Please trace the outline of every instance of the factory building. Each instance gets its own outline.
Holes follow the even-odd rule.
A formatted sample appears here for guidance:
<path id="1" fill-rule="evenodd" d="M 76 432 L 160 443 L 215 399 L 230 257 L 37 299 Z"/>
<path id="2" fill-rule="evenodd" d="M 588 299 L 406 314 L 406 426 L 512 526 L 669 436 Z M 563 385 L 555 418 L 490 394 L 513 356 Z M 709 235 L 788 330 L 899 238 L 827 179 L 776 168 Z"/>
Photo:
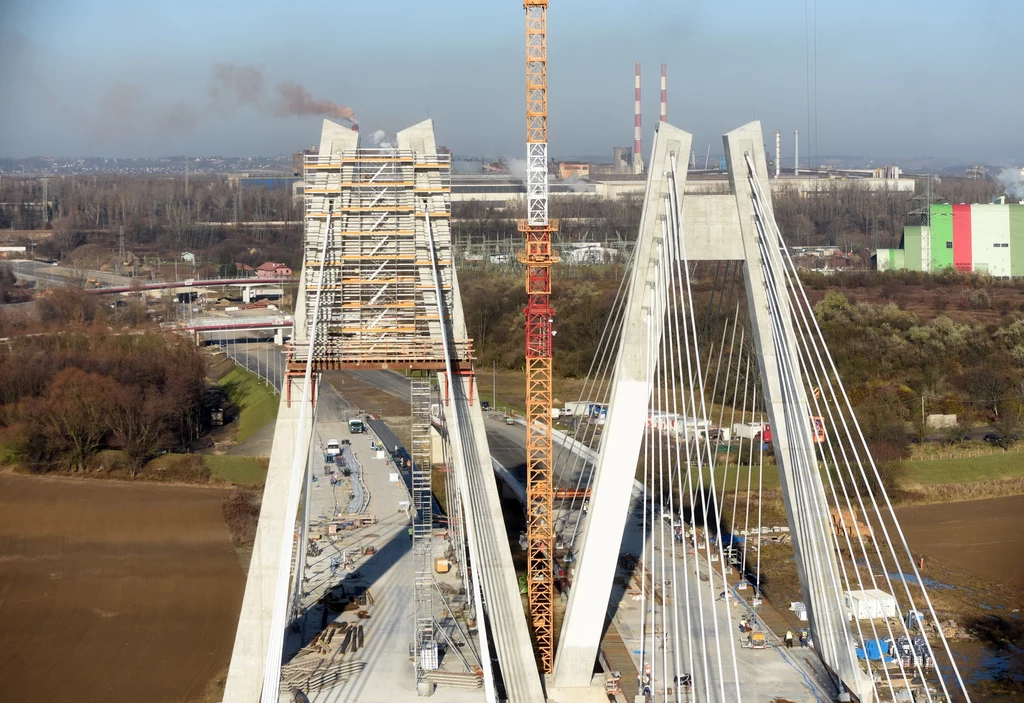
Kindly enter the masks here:
<path id="1" fill-rule="evenodd" d="M 951 267 L 962 272 L 986 273 L 998 277 L 1013 277 L 1024 276 L 1024 204 L 964 204 L 960 205 L 934 204 L 930 207 L 930 226 L 906 226 L 903 233 L 903 249 L 877 249 L 876 266 L 877 270 L 907 270 L 929 272 L 938 272 Z"/>

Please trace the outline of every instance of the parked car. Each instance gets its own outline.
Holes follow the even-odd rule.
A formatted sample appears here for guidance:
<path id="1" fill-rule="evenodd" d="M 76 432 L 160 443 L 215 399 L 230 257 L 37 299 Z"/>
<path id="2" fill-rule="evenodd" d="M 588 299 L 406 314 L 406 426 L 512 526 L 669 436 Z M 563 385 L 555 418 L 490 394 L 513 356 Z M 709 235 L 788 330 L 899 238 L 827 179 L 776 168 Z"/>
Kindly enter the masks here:
<path id="1" fill-rule="evenodd" d="M 484 411 L 489 411 L 491 408 L 491 404 L 487 401 L 481 401 L 481 409 Z"/>
<path id="2" fill-rule="evenodd" d="M 996 444 L 1000 443 L 1003 439 L 1001 435 L 996 433 L 989 433 L 983 436 L 984 441 L 991 443 Z"/>

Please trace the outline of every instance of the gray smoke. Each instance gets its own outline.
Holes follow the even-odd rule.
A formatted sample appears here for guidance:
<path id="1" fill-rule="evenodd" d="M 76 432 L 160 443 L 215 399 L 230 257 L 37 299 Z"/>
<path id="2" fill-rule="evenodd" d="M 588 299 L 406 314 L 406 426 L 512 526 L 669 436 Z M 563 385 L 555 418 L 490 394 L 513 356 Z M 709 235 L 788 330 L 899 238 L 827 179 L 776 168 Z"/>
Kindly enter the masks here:
<path id="1" fill-rule="evenodd" d="M 239 107 L 252 107 L 279 117 L 292 116 L 320 115 L 337 119 L 344 119 L 356 124 L 354 111 L 350 108 L 327 99 L 315 98 L 306 87 L 295 81 L 282 81 L 275 84 L 271 96 L 266 93 L 263 69 L 252 65 L 216 64 L 213 69 L 208 92 L 213 108 L 224 112 Z"/>
<path id="2" fill-rule="evenodd" d="M 263 70 L 254 66 L 239 66 L 232 64 L 218 64 L 213 67 L 208 93 L 214 106 L 223 109 L 229 109 L 242 105 L 259 106 L 263 99 Z"/>
<path id="3" fill-rule="evenodd" d="M 290 81 L 275 84 L 276 97 L 272 103 L 273 113 L 280 116 L 288 116 L 321 115 L 341 119 L 345 119 L 355 124 L 354 111 L 349 107 L 335 103 L 326 99 L 316 99 L 303 85 Z"/>
<path id="4" fill-rule="evenodd" d="M 1024 178 L 1020 169 L 1016 168 L 1005 168 L 997 175 L 997 180 L 1002 186 L 1006 195 L 1016 201 L 1024 200 Z"/>

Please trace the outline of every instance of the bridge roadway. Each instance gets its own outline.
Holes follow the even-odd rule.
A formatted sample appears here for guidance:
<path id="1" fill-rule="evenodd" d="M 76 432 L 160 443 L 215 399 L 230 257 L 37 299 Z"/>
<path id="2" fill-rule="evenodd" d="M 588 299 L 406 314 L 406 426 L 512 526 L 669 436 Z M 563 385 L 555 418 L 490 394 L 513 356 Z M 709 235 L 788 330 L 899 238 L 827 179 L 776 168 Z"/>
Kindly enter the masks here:
<path id="1" fill-rule="evenodd" d="M 100 283 L 108 285 L 129 286 L 133 278 L 99 271 L 65 267 L 40 261 L 26 260 L 12 260 L 8 262 L 17 278 L 27 281 L 38 283 L 37 287 L 47 288 L 64 286 L 76 280 L 92 279 Z"/>
<path id="2" fill-rule="evenodd" d="M 409 662 L 409 644 L 413 638 L 413 624 L 408 607 L 413 597 L 414 559 L 408 534 L 408 515 L 402 507 L 410 498 L 404 483 L 390 481 L 391 465 L 370 448 L 370 434 L 350 435 L 347 422 L 358 410 L 326 382 L 320 388 L 311 465 L 316 480 L 312 494 L 312 520 L 320 522 L 339 512 L 349 512 L 348 487 L 332 487 L 323 471 L 322 448 L 330 438 L 347 438 L 351 443 L 351 451 L 362 468 L 362 479 L 369 492 L 369 502 L 364 512 L 377 516 L 377 524 L 342 534 L 335 542 L 322 541 L 324 552 L 309 559 L 302 607 L 309 615 L 301 620 L 300 632 L 288 631 L 285 655 L 290 658 L 322 629 L 320 597 L 342 580 L 346 587 L 366 587 L 373 598 L 370 618 L 360 621 L 352 613 L 330 614 L 330 619 L 362 624 L 365 628 L 366 648 L 351 656 L 366 663 L 362 672 L 331 688 L 308 694 L 309 703 L 386 703 L 417 699 L 415 677 Z M 462 703 L 479 703 L 483 697 L 480 690 L 463 690 L 447 687 L 436 692 L 433 699 Z M 344 561 L 347 555 L 355 560 L 355 571 L 334 573 L 330 569 L 331 558 Z M 455 655 L 449 655 L 442 664 L 445 670 L 462 672 Z M 444 622 L 440 603 L 435 603 L 435 617 Z M 291 691 L 283 691 L 281 701 L 292 701 Z M 377 549 L 373 556 L 363 556 L 366 546 Z M 375 423 L 375 429 L 387 430 L 381 423 Z M 466 656 L 473 660 L 473 654 L 467 650 Z"/>
<path id="3" fill-rule="evenodd" d="M 513 425 L 507 425 L 502 416 L 485 413 L 485 428 L 492 459 L 500 465 L 508 475 L 518 482 L 518 486 L 510 487 L 513 491 L 522 489 L 526 482 L 526 465 L 525 461 L 526 431 L 525 423 L 520 420 Z M 575 489 L 578 483 L 581 489 L 586 486 L 587 472 L 591 468 L 588 462 L 575 459 L 573 452 L 562 446 L 557 435 L 554 448 L 556 460 L 555 477 L 558 488 Z M 392 395 L 407 402 L 410 398 L 409 381 L 405 376 L 391 371 L 365 370 L 346 370 L 347 373 Z M 579 481 L 582 472 L 583 480 Z"/>
<path id="4" fill-rule="evenodd" d="M 737 653 L 737 669 L 739 686 L 743 700 L 757 700 L 764 692 L 796 701 L 827 700 L 829 684 L 811 650 L 765 651 L 741 649 L 737 627 L 742 607 L 734 607 L 728 616 L 723 608 L 714 608 L 715 598 L 726 586 L 719 581 L 713 589 L 708 589 L 706 578 L 718 579 L 702 557 L 695 561 L 692 557 L 688 563 L 689 579 L 702 585 L 702 600 L 694 588 L 686 598 L 679 592 L 680 604 L 688 600 L 687 610 L 695 615 L 688 634 L 694 642 L 700 642 L 711 665 L 707 682 L 709 701 L 729 701 L 734 694 L 737 679 L 732 668 L 729 639 L 733 639 Z M 508 425 L 498 416 L 485 419 L 486 433 L 493 461 L 498 462 L 521 485 L 525 485 L 525 423 L 519 421 L 514 425 Z M 557 487 L 571 489 L 584 486 L 596 455 L 587 448 L 572 448 L 568 439 L 556 432 L 555 447 Z M 609 614 L 636 667 L 640 668 L 639 604 L 620 586 L 615 585 L 609 606 Z M 638 555 L 642 550 L 642 486 L 635 481 L 630 514 L 621 549 Z M 388 371 L 357 371 L 348 372 L 398 398 L 409 399 L 408 380 L 400 374 Z M 566 537 L 574 533 L 581 501 L 576 502 L 571 513 L 566 500 L 564 511 L 556 513 L 557 519 L 566 523 Z M 712 634 L 717 622 L 724 667 L 723 676 L 717 672 L 717 648 Z M 702 695 L 705 683 L 703 668 L 698 665 L 692 673 Z M 683 582 L 684 562 L 681 551 L 676 557 L 678 581 Z M 581 543 L 584 526 L 580 523 L 577 541 Z M 721 698 L 720 678 L 724 685 L 725 699 Z M 648 550 L 654 545 L 648 540 Z M 730 585 L 737 577 L 731 576 Z M 583 460 L 575 459 L 577 453 Z"/>

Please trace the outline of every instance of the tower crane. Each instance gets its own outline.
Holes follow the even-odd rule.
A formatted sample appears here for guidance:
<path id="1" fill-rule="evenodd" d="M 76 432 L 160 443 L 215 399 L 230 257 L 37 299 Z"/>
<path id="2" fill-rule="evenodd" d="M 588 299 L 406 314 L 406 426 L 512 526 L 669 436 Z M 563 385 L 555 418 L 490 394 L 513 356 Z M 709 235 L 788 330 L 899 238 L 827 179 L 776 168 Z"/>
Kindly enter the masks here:
<path id="1" fill-rule="evenodd" d="M 554 651 L 553 612 L 553 569 L 552 402 L 552 328 L 554 311 L 550 304 L 551 286 L 551 266 L 558 260 L 551 247 L 551 235 L 557 228 L 557 222 L 548 219 L 547 82 L 547 52 L 546 19 L 548 0 L 523 0 L 526 17 L 526 70 L 527 214 L 517 225 L 525 240 L 525 248 L 519 252 L 519 261 L 525 265 L 527 301 L 526 310 L 527 534 L 528 549 L 527 574 L 530 617 L 539 662 L 545 674 L 552 671 Z"/>

